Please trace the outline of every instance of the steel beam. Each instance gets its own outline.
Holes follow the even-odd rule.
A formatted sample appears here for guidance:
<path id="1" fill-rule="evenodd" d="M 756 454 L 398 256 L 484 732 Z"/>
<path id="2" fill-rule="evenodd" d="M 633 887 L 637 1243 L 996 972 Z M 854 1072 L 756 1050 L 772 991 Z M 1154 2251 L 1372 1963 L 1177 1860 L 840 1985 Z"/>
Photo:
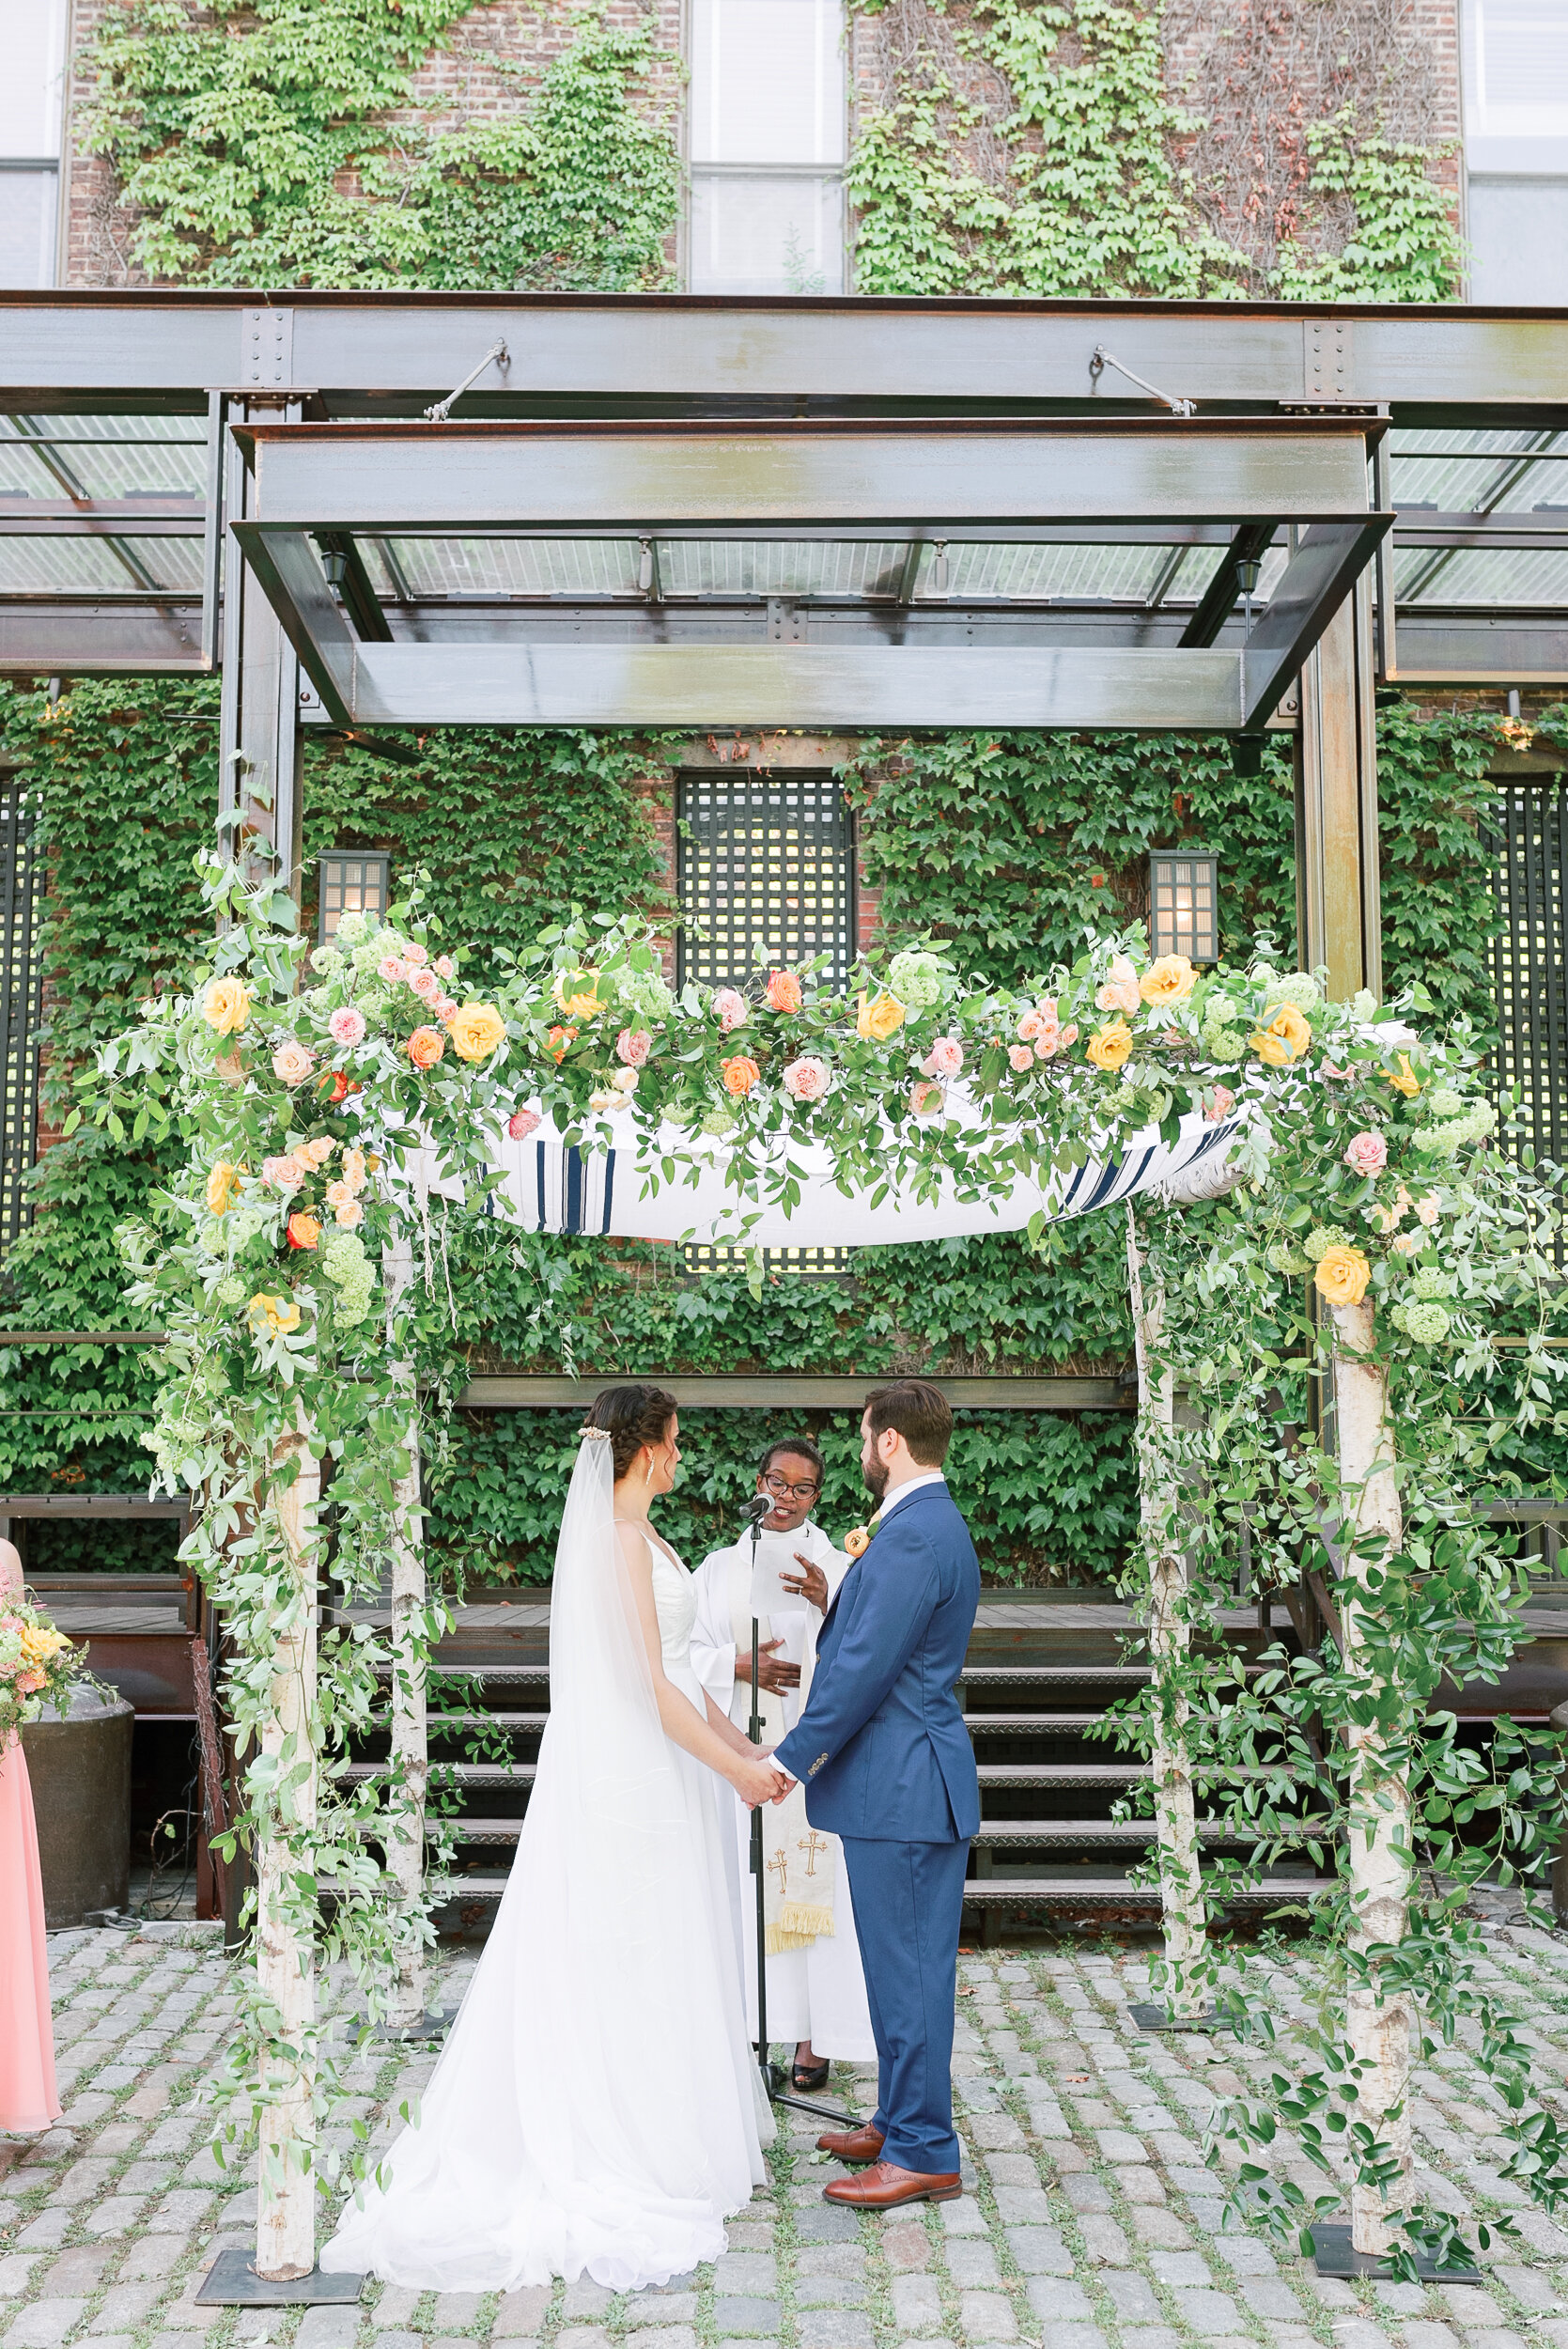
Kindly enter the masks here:
<path id="1" fill-rule="evenodd" d="M 1392 516 L 1374 516 L 1363 524 L 1318 523 L 1306 529 L 1265 611 L 1244 646 L 1244 725 L 1249 729 L 1261 727 L 1339 610 L 1391 522 Z"/>
<path id="2" fill-rule="evenodd" d="M 244 292 L 77 291 L 0 293 L 0 396 L 17 407 L 202 405 L 209 387 L 318 386 L 331 404 L 399 399 L 411 413 L 449 388 L 456 366 L 504 337 L 513 358 L 465 402 L 471 412 L 536 412 L 549 402 L 598 405 L 816 399 L 906 412 L 918 407 L 1037 410 L 1049 403 L 1085 403 L 1095 395 L 1090 362 L 1108 334 L 1126 366 L 1176 395 L 1229 408 L 1285 401 L 1379 400 L 1411 412 L 1401 420 L 1568 414 L 1568 311 L 1498 311 L 1466 305 L 1334 305 L 791 298 L 295 292 L 281 300 Z"/>
<path id="3" fill-rule="evenodd" d="M 566 646 L 522 643 L 512 646 L 334 643 L 327 651 L 302 630 L 295 641 L 331 714 L 337 719 L 347 679 L 347 720 L 357 725 L 494 724 L 498 725 L 751 726 L 865 729 L 1001 725 L 1031 727 L 1236 730 L 1242 720 L 1240 661 L 1234 653 L 1161 650 L 1105 651 L 1091 644 L 1069 649 L 988 651 L 916 646 L 842 648 L 803 644 Z"/>
<path id="4" fill-rule="evenodd" d="M 1363 987 L 1381 996 L 1380 899 L 1373 654 L 1369 588 L 1363 577 L 1337 611 L 1302 668 L 1296 783 L 1297 938 L 1305 969 L 1327 965 L 1329 998 L 1343 1002 Z"/>
<path id="5" fill-rule="evenodd" d="M 223 677 L 220 720 L 219 817 L 225 848 L 235 853 L 255 881 L 276 878 L 299 901 L 303 774 L 299 660 L 268 597 L 257 587 L 236 532 L 255 488 L 231 430 L 224 471 L 226 534 L 224 561 Z M 253 401 L 232 401 L 228 412 L 242 422 L 256 412 L 298 417 L 301 404 L 291 398 L 269 399 L 259 396 Z"/>
<path id="6" fill-rule="evenodd" d="M 992 521 L 1016 526 L 1075 521 L 1248 521 L 1265 514 L 1298 521 L 1358 520 L 1365 515 L 1368 419 L 1169 419 L 1013 424 L 961 420 L 933 431 L 910 425 L 800 424 L 768 429 L 729 425 L 294 425 L 236 428 L 256 477 L 250 510 L 268 527 L 387 533 L 557 526 L 638 535 L 675 528 L 775 526 L 824 534 L 844 523 L 939 537 Z"/>
<path id="7" fill-rule="evenodd" d="M 64 676 L 200 673 L 206 665 L 202 654 L 202 605 L 189 597 L 150 600 L 133 594 L 103 596 L 50 593 L 0 595 L 0 674 L 14 676 Z"/>

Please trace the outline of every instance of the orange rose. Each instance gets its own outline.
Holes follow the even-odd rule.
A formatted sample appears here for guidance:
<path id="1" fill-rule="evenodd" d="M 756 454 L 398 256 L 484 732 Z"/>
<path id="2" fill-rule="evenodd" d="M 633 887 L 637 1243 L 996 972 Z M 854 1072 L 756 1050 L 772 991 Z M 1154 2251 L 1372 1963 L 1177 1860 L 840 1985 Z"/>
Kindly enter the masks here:
<path id="1" fill-rule="evenodd" d="M 306 1251 L 316 1250 L 319 1242 L 321 1227 L 318 1220 L 306 1210 L 297 1210 L 289 1216 L 287 1228 L 288 1243 L 292 1249 Z"/>
<path id="2" fill-rule="evenodd" d="M 754 1060 L 743 1055 L 737 1055 L 721 1064 L 724 1086 L 732 1097 L 740 1097 L 749 1094 L 760 1081 L 760 1067 Z"/>
<path id="3" fill-rule="evenodd" d="M 1254 1032 L 1250 1040 L 1250 1050 L 1269 1066 L 1288 1066 L 1309 1050 L 1312 1041 L 1311 1028 L 1299 1009 L 1294 1004 L 1287 1003 L 1281 1006 L 1264 1029 Z"/>
<path id="4" fill-rule="evenodd" d="M 453 1016 L 449 1028 L 454 1049 L 460 1059 L 476 1064 L 489 1057 L 505 1039 L 505 1021 L 491 1004 L 476 1003 L 465 1005 Z"/>
<path id="5" fill-rule="evenodd" d="M 1371 1270 L 1369 1260 L 1359 1249 L 1343 1244 L 1331 1246 L 1317 1262 L 1314 1276 L 1316 1289 L 1330 1306 L 1358 1305 L 1365 1296 Z"/>
<path id="6" fill-rule="evenodd" d="M 551 1058 L 559 1065 L 569 1047 L 576 1039 L 577 1033 L 575 1029 L 555 1025 L 550 1029 L 547 1043 L 547 1049 Z"/>
<path id="7" fill-rule="evenodd" d="M 243 1029 L 247 1023 L 251 1003 L 250 992 L 243 981 L 236 977 L 212 980 L 207 990 L 203 1005 L 203 1015 L 210 1026 L 222 1034 L 235 1034 Z"/>
<path id="8" fill-rule="evenodd" d="M 421 1026 L 412 1033 L 404 1048 L 413 1066 L 420 1070 L 426 1070 L 433 1066 L 442 1058 L 445 1048 L 445 1037 L 437 1030 L 428 1026 Z"/>
<path id="9" fill-rule="evenodd" d="M 857 1033 L 860 1037 L 881 1041 L 888 1040 L 906 1020 L 907 1007 L 895 997 L 883 990 L 870 1003 L 863 993 L 860 996 Z"/>
<path id="10" fill-rule="evenodd" d="M 360 1093 L 363 1088 L 358 1081 L 350 1080 L 345 1072 L 337 1071 L 322 1077 L 316 1086 L 317 1097 L 325 1097 L 329 1106 L 336 1105 L 350 1094 Z"/>
<path id="11" fill-rule="evenodd" d="M 1163 1004 L 1184 1000 L 1192 993 L 1196 974 L 1190 960 L 1183 955 L 1173 954 L 1157 958 L 1142 975 L 1140 981 L 1140 992 L 1144 1002 L 1153 1004 Z"/>
<path id="12" fill-rule="evenodd" d="M 796 974 L 787 971 L 775 970 L 769 972 L 767 988 L 768 1002 L 773 1010 L 785 1014 L 799 1013 L 802 1007 L 803 992 L 800 980 Z"/>
<path id="13" fill-rule="evenodd" d="M 1094 1066 L 1107 1071 L 1120 1068 L 1128 1059 L 1133 1049 L 1132 1032 L 1125 1019 L 1117 1019 L 1092 1036 L 1086 1048 L 1087 1057 Z"/>
<path id="14" fill-rule="evenodd" d="M 860 1558 L 869 1547 L 871 1536 L 869 1530 L 863 1525 L 853 1528 L 845 1537 L 844 1548 L 851 1560 Z"/>

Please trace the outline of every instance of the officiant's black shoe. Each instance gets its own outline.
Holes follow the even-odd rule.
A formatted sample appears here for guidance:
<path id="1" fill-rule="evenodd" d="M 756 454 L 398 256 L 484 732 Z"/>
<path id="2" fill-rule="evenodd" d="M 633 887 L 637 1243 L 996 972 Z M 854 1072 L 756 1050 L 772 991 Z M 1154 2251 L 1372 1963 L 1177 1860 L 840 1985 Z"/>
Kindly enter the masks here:
<path id="1" fill-rule="evenodd" d="M 794 2064 L 791 2073 L 791 2085 L 798 2092 L 808 2092 L 826 2088 L 830 2076 L 831 2064 L 829 2061 L 824 2061 L 815 2065 Z"/>
<path id="2" fill-rule="evenodd" d="M 916 2173 L 890 2162 L 879 2161 L 855 2177 L 835 2180 L 824 2188 L 824 2200 L 856 2208 L 885 2210 L 920 2201 L 943 2201 L 960 2198 L 963 2189 L 959 2173 Z"/>
<path id="3" fill-rule="evenodd" d="M 825 2132 L 816 2141 L 817 2150 L 831 2154 L 845 2161 L 876 2162 L 880 2155 L 885 2135 L 868 2123 L 848 2130 Z"/>

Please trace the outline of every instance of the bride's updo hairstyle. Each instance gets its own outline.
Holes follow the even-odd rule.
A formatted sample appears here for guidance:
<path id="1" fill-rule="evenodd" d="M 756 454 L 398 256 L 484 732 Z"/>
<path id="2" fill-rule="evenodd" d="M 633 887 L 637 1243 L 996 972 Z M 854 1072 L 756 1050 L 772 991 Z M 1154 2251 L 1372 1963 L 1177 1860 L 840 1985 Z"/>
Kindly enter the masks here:
<path id="1" fill-rule="evenodd" d="M 677 1408 L 675 1397 L 654 1385 L 639 1383 L 608 1388 L 596 1398 L 584 1424 L 584 1431 L 599 1430 L 610 1437 L 614 1479 L 618 1482 L 627 1476 L 642 1447 L 664 1443 Z"/>

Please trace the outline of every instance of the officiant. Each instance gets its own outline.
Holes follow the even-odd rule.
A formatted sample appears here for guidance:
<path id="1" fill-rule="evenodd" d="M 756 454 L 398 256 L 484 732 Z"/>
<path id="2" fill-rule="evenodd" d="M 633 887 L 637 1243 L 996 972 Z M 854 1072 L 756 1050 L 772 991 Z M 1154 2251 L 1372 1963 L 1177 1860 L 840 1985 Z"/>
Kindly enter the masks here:
<path id="1" fill-rule="evenodd" d="M 825 2086 L 831 2059 L 872 2062 L 876 2051 L 844 1858 L 837 1838 L 810 1828 L 799 1786 L 785 1802 L 763 1811 L 768 2035 L 797 2042 L 792 2078 L 798 2092 Z M 809 1690 L 817 1632 L 849 1562 L 811 1518 L 825 1475 L 821 1453 L 810 1438 L 790 1438 L 770 1444 L 758 1471 L 756 1492 L 770 1502 L 757 1546 L 757 1563 L 791 1599 L 759 1618 L 759 1689 L 764 1745 L 772 1747 L 794 1726 Z M 735 1724 L 749 1733 L 751 1714 L 753 1546 L 749 1532 L 738 1542 L 709 1553 L 697 1572 L 698 1610 L 690 1649 L 692 1667 L 706 1691 Z M 755 1904 L 742 1901 L 750 2029 L 755 2032 Z M 736 1828 L 743 1876 L 750 1869 L 752 1813 L 736 1801 Z"/>

